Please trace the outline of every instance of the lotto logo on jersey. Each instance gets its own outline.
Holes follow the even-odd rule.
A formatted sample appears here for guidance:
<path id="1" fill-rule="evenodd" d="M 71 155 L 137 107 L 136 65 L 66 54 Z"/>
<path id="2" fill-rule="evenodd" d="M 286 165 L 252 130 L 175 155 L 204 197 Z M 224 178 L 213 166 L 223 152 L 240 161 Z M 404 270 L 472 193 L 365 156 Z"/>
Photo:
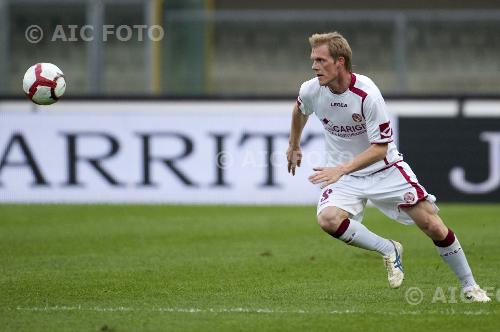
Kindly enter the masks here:
<path id="1" fill-rule="evenodd" d="M 392 137 L 392 130 L 390 126 L 390 120 L 389 122 L 383 123 L 379 125 L 380 133 L 380 138 L 383 139 L 387 139 Z"/>

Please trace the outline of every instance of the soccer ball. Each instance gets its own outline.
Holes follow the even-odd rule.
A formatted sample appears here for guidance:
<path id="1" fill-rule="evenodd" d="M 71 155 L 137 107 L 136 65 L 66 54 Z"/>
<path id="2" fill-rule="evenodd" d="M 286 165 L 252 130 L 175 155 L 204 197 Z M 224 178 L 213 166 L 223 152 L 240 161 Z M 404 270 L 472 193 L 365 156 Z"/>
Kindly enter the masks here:
<path id="1" fill-rule="evenodd" d="M 50 63 L 37 63 L 29 68 L 26 72 L 23 79 L 23 90 L 30 100 L 39 105 L 49 105 L 55 103 L 64 93 L 66 88 L 66 84 L 63 73 L 58 67 Z"/>

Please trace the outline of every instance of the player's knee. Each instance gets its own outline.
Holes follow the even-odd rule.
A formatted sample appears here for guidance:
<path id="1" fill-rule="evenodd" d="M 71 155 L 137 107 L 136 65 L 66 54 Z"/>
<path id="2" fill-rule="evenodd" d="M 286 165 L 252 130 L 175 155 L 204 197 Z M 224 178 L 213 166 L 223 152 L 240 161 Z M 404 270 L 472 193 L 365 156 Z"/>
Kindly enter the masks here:
<path id="1" fill-rule="evenodd" d="M 447 228 L 444 225 L 441 220 L 437 215 L 433 214 L 430 214 L 425 216 L 421 222 L 420 227 L 425 233 L 434 238 L 440 238 L 446 236 L 447 232 Z"/>
<path id="2" fill-rule="evenodd" d="M 323 230 L 329 233 L 334 232 L 336 231 L 342 222 L 346 217 L 341 213 L 338 211 L 334 209 L 329 209 L 327 208 L 321 212 L 318 216 L 318 223 Z"/>
<path id="3" fill-rule="evenodd" d="M 420 217 L 419 220 L 418 224 L 423 231 L 427 233 L 427 232 L 432 230 L 434 226 L 434 224 L 432 216 L 427 214 L 425 215 Z"/>

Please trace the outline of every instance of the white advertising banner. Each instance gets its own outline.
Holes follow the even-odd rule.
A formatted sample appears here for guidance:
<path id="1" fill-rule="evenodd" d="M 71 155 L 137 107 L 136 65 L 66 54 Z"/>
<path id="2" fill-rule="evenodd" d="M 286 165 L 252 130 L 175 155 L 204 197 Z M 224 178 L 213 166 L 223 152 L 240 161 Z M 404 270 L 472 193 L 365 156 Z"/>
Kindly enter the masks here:
<path id="1" fill-rule="evenodd" d="M 316 118 L 311 117 L 302 136 L 304 159 L 294 178 L 287 173 L 286 151 L 293 102 L 110 102 L 68 102 L 33 112 L 29 103 L 21 102 L 2 103 L 0 109 L 0 202 L 89 202 L 182 203 L 305 204 L 316 203 L 320 189 L 306 181 L 314 166 L 321 165 L 324 158 L 322 126 Z"/>
<path id="2" fill-rule="evenodd" d="M 307 124 L 302 137 L 303 162 L 295 177 L 287 173 L 286 151 L 293 103 L 280 101 L 182 101 L 149 100 L 135 101 L 111 100 L 64 100 L 48 107 L 39 107 L 26 100 L 10 101 L 0 99 L 0 203 L 16 202 L 63 203 L 123 203 L 244 204 L 316 204 L 321 189 L 307 181 L 314 166 L 323 165 L 324 155 L 323 126 L 314 115 Z M 500 182 L 498 121 L 500 106 L 499 100 L 468 100 L 462 103 L 454 99 L 394 99 L 387 101 L 396 143 L 401 139 L 402 152 L 412 158 L 411 163 L 419 177 L 432 184 L 431 190 L 446 200 L 498 201 L 498 186 Z M 471 159 L 468 153 L 456 153 L 449 145 L 459 146 L 461 151 L 474 151 L 479 157 Z M 427 166 L 439 153 L 443 157 L 438 165 Z M 448 128 L 445 139 L 435 140 L 444 135 L 442 128 Z M 399 127 L 405 135 L 397 137 Z M 424 136 L 420 128 L 426 128 Z"/>

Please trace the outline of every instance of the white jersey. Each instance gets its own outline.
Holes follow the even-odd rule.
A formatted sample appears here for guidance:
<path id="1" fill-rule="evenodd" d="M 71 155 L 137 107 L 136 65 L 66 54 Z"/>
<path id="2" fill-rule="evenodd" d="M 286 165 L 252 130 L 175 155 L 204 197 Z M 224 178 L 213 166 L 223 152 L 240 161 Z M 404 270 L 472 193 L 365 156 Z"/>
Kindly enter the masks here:
<path id="1" fill-rule="evenodd" d="M 327 166 L 337 166 L 352 159 L 367 149 L 371 144 L 388 143 L 388 150 L 385 158 L 365 168 L 352 173 L 355 176 L 365 176 L 386 168 L 398 161 L 402 160 L 402 156 L 398 151 L 393 141 L 389 117 L 386 108 L 385 102 L 378 88 L 370 78 L 357 74 L 351 74 L 351 82 L 349 87 L 343 94 L 335 94 L 328 87 L 320 86 L 318 79 L 314 78 L 305 82 L 301 86 L 297 103 L 302 113 L 309 116 L 314 112 L 323 125 L 325 132 L 327 159 Z"/>

